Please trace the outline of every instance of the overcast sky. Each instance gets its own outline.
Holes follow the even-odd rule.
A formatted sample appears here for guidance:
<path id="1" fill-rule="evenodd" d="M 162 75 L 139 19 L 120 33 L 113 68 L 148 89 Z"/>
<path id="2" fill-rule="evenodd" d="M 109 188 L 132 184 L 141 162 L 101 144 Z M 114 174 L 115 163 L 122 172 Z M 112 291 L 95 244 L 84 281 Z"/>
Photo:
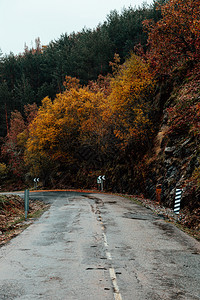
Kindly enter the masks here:
<path id="1" fill-rule="evenodd" d="M 4 54 L 8 54 L 12 52 L 16 54 L 23 52 L 25 43 L 29 48 L 35 45 L 35 38 L 40 37 L 42 45 L 47 45 L 50 41 L 58 39 L 63 32 L 69 34 L 73 32 L 81 31 L 84 27 L 92 29 L 96 27 L 99 23 L 103 23 L 110 11 L 116 9 L 119 13 L 124 8 L 141 6 L 144 3 L 151 4 L 154 0 L 99 0 L 97 1 L 91 0 L 14 0 L 0 0 L 0 48 Z"/>

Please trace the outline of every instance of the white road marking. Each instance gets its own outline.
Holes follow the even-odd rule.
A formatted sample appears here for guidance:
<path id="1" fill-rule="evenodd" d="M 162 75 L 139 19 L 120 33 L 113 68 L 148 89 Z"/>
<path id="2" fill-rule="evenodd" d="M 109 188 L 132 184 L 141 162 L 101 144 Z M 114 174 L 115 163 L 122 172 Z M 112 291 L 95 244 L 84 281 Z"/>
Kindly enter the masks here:
<path id="1" fill-rule="evenodd" d="M 105 247 L 108 247 L 107 237 L 106 237 L 105 233 L 103 233 L 104 243 Z"/>
<path id="2" fill-rule="evenodd" d="M 120 293 L 119 288 L 117 284 L 116 276 L 114 268 L 110 268 L 109 270 L 110 276 L 111 279 L 113 284 L 114 290 L 114 294 L 115 300 L 122 300 L 121 294 Z"/>
<path id="3" fill-rule="evenodd" d="M 113 285 L 114 291 L 114 296 L 115 300 L 122 300 L 122 297 L 120 293 L 119 288 L 117 284 L 117 280 L 114 268 L 112 267 L 110 268 L 109 269 L 110 277 Z M 103 233 L 104 244 L 107 249 L 108 247 L 108 243 L 107 238 L 105 233 Z M 112 257 L 110 252 L 108 251 L 106 251 L 106 255 L 108 260 L 112 261 Z"/>
<path id="4" fill-rule="evenodd" d="M 112 260 L 112 258 L 110 252 L 107 251 L 106 254 L 108 260 Z"/>
<path id="5" fill-rule="evenodd" d="M 117 300 L 122 300 L 122 297 L 120 293 L 119 288 L 117 284 L 117 280 L 114 268 L 113 267 L 111 264 L 112 258 L 111 253 L 107 250 L 109 246 L 108 243 L 107 238 L 105 233 L 103 232 L 102 235 L 103 235 L 104 245 L 106 249 L 106 256 L 107 258 L 110 262 L 111 267 L 109 268 L 109 272 L 113 287 L 114 291 L 114 299 Z M 102 231 L 106 231 L 105 230 L 105 227 L 104 227 L 100 213 L 99 212 L 99 217 L 97 219 L 102 225 Z"/>

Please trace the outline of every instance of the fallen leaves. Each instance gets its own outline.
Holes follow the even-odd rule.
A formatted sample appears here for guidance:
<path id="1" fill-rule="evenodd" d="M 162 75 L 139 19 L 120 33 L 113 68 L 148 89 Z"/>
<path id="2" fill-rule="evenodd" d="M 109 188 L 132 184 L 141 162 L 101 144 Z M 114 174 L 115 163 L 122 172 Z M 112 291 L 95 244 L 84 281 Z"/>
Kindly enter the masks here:
<path id="1" fill-rule="evenodd" d="M 7 243 L 10 239 L 16 236 L 24 230 L 28 226 L 33 223 L 33 218 L 35 214 L 39 215 L 49 206 L 37 200 L 30 200 L 29 205 L 29 214 L 28 216 L 29 220 L 25 222 L 24 207 L 24 200 L 17 195 L 0 195 L 0 245 Z"/>

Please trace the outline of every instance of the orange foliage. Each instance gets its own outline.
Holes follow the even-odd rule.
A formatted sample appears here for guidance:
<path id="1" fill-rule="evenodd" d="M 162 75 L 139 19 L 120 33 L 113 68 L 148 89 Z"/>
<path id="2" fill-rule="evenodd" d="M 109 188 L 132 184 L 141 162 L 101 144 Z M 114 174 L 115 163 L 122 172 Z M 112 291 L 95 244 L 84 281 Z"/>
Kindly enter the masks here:
<path id="1" fill-rule="evenodd" d="M 125 147 L 129 141 L 134 139 L 142 144 L 149 133 L 150 121 L 148 117 L 148 102 L 154 87 L 153 79 L 147 65 L 139 58 L 132 54 L 130 58 L 121 66 L 119 66 L 113 78 L 109 77 L 104 78 L 100 77 L 97 82 L 90 82 L 88 86 L 81 87 L 78 80 L 75 78 L 66 77 L 65 85 L 66 89 L 62 94 L 58 94 L 53 102 L 47 97 L 43 99 L 42 105 L 39 109 L 37 116 L 32 122 L 30 126 L 29 138 L 27 143 L 26 162 L 32 167 L 32 173 L 39 175 L 41 168 L 56 168 L 55 165 L 63 164 L 68 165 L 78 163 L 77 158 L 80 147 L 86 145 L 96 151 L 103 153 L 109 150 L 111 142 L 110 138 L 114 139 L 115 147 L 118 143 Z"/>
<path id="2" fill-rule="evenodd" d="M 25 114 L 26 118 L 26 122 L 20 112 L 16 110 L 17 111 L 12 112 L 11 116 L 10 125 L 9 131 L 6 137 L 5 142 L 2 147 L 2 154 L 8 161 L 9 166 L 9 170 L 15 175 L 22 177 L 24 172 L 24 157 L 23 157 L 27 139 L 28 137 L 28 127 L 31 122 L 37 114 L 37 106 L 35 103 L 31 105 L 29 104 L 24 107 Z"/>
<path id="3" fill-rule="evenodd" d="M 151 98 L 151 94 L 154 88 L 154 84 L 153 77 L 148 68 L 147 64 L 143 62 L 140 58 L 133 54 L 132 54 L 119 69 L 115 76 L 111 81 L 111 93 L 108 97 L 107 109 L 104 112 L 104 117 L 109 118 L 114 126 L 114 132 L 116 137 L 125 145 L 132 139 L 140 139 L 142 144 L 142 139 L 145 138 L 147 129 L 150 125 L 150 121 L 148 117 L 148 103 Z"/>
<path id="4" fill-rule="evenodd" d="M 93 136 L 96 141 L 101 133 L 100 122 L 100 107 L 104 99 L 102 92 L 94 93 L 87 87 L 78 87 L 77 85 L 78 81 L 68 78 L 67 79 L 70 84 L 66 84 L 68 88 L 64 93 L 58 94 L 53 102 L 47 97 L 42 101 L 42 105 L 39 109 L 37 117 L 32 123 L 30 127 L 30 136 L 27 144 L 26 161 L 29 163 L 37 165 L 41 159 L 61 162 L 66 163 L 72 163 L 76 160 L 75 155 L 78 148 L 81 143 L 91 143 L 91 136 Z"/>
<path id="5" fill-rule="evenodd" d="M 143 22 L 149 34 L 148 43 L 150 47 L 148 54 L 148 57 L 155 72 L 161 74 L 168 74 L 176 67 L 189 60 L 198 60 L 200 52 L 200 17 L 199 0 L 169 0 L 161 7 L 162 19 L 155 24 L 151 21 L 147 20 Z"/>

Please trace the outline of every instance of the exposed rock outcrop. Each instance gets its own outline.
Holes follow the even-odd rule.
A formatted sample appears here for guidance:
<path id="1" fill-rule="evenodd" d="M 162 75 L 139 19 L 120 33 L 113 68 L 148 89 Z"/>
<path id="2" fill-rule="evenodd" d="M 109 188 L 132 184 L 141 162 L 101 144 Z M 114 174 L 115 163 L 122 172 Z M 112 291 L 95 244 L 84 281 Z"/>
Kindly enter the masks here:
<path id="1" fill-rule="evenodd" d="M 152 199 L 156 199 L 156 187 L 159 183 L 162 189 L 161 196 L 161 202 L 167 206 L 173 207 L 176 187 L 183 188 L 182 201 L 182 207 L 186 206 L 192 209 L 199 206 L 200 194 L 197 177 L 200 177 L 200 115 L 199 111 L 200 95 L 200 81 L 198 77 L 194 75 L 189 79 L 185 79 L 181 85 L 174 84 L 171 94 L 165 104 L 160 125 L 160 129 L 155 139 L 153 147 L 153 156 L 151 153 L 151 158 L 149 161 L 146 183 L 146 195 Z"/>

